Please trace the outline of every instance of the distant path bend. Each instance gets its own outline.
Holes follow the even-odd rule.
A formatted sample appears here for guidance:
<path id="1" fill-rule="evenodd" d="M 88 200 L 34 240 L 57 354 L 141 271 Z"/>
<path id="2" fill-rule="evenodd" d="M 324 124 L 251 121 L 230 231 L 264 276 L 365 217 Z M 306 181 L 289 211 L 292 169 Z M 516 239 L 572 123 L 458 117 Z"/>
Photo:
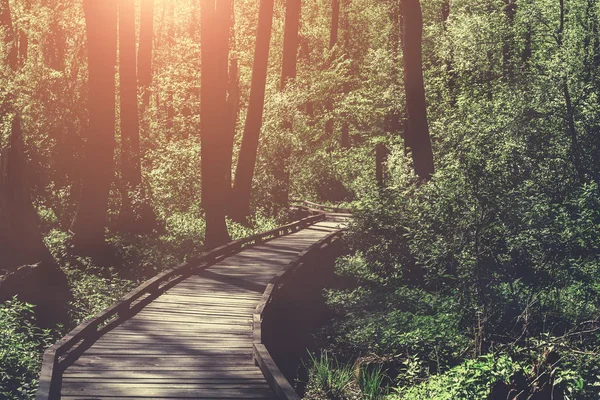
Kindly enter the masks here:
<path id="1" fill-rule="evenodd" d="M 287 268 L 290 263 L 313 244 L 343 228 L 345 218 L 329 213 L 325 219 L 296 232 L 248 247 L 206 268 L 194 272 L 150 302 L 137 313 L 100 337 L 75 361 L 63 372 L 60 387 L 60 399 L 280 399 L 273 389 L 255 362 L 253 351 L 253 315 L 270 281 Z"/>

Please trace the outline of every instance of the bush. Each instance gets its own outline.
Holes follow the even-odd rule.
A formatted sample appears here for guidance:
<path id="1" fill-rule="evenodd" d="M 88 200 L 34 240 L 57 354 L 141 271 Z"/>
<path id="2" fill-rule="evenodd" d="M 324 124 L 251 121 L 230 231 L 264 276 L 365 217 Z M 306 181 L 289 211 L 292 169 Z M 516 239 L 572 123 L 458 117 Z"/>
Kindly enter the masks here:
<path id="1" fill-rule="evenodd" d="M 0 305 L 0 398 L 8 400 L 12 399 L 19 400 L 34 398 L 38 383 L 37 379 L 43 350 L 51 345 L 58 338 L 59 330 L 53 331 L 37 327 L 34 315 L 34 306 L 21 302 L 14 298 Z"/>

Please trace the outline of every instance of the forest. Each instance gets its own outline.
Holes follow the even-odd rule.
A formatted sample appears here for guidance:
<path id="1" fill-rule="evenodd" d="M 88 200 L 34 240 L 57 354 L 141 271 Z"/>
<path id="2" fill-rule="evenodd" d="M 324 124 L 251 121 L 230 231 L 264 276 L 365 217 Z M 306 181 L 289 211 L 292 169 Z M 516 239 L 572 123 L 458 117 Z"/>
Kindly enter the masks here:
<path id="1" fill-rule="evenodd" d="M 84 323 L 157 274 L 235 240 L 282 226 L 298 219 L 290 206 L 298 199 L 352 210 L 352 219 L 343 237 L 346 253 L 335 260 L 335 280 L 319 292 L 331 318 L 312 332 L 313 345 L 291 385 L 306 400 L 396 399 L 599 399 L 600 387 L 600 0 L 0 0 L 0 399 L 34 399 L 37 393 L 44 351 L 79 324 Z"/>

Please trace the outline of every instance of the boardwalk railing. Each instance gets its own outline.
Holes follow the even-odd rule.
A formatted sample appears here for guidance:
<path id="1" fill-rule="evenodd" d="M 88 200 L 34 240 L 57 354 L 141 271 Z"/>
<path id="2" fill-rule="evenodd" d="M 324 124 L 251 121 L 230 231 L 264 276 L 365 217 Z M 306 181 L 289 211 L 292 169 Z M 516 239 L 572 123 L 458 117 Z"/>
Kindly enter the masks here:
<path id="1" fill-rule="evenodd" d="M 86 350 L 103 335 L 131 317 L 167 290 L 183 280 L 199 269 L 206 268 L 240 251 L 247 246 L 257 244 L 298 231 L 325 219 L 325 214 L 320 213 L 269 231 L 234 241 L 210 251 L 198 258 L 193 259 L 161 273 L 145 282 L 129 293 L 116 303 L 90 320 L 81 324 L 44 352 L 38 390 L 36 396 L 36 400 L 54 400 L 60 398 L 62 374 Z"/>
<path id="2" fill-rule="evenodd" d="M 254 357 L 256 362 L 262 371 L 267 381 L 278 397 L 283 400 L 300 400 L 300 398 L 291 385 L 285 376 L 278 367 L 275 362 L 264 343 L 262 335 L 263 330 L 270 329 L 265 324 L 265 316 L 270 310 L 277 292 L 284 290 L 287 283 L 292 281 L 296 273 L 304 266 L 312 262 L 317 262 L 320 252 L 334 241 L 339 239 L 343 233 L 342 229 L 323 238 L 298 255 L 284 270 L 273 278 L 267 286 L 259 304 L 256 309 L 253 316 L 253 322 L 254 340 L 253 347 Z"/>
<path id="3" fill-rule="evenodd" d="M 289 202 L 292 206 L 305 211 L 311 213 L 315 214 L 324 212 L 327 213 L 344 214 L 351 215 L 352 211 L 351 209 L 324 205 L 304 200 L 293 199 Z"/>

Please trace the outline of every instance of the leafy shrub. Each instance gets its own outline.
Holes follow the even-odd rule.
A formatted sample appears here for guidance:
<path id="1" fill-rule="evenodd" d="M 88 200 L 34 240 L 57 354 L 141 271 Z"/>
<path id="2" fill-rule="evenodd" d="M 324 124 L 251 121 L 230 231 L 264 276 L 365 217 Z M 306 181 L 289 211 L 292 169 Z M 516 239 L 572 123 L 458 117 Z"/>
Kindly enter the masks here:
<path id="1" fill-rule="evenodd" d="M 445 373 L 431 377 L 423 383 L 409 388 L 402 388 L 397 390 L 397 396 L 391 398 L 406 399 L 436 399 L 443 400 L 466 399 L 484 399 L 488 397 L 494 384 L 499 381 L 509 383 L 512 377 L 517 374 L 525 374 L 526 366 L 521 363 L 515 362 L 507 355 L 486 355 L 478 359 L 467 360 L 462 364 L 451 369 Z"/>
<path id="2" fill-rule="evenodd" d="M 38 383 L 37 379 L 41 362 L 42 351 L 52 344 L 57 338 L 57 332 L 37 327 L 34 316 L 34 306 L 19 301 L 14 298 L 0 305 L 0 398 L 8 400 L 12 399 L 19 400 L 34 398 Z"/>

